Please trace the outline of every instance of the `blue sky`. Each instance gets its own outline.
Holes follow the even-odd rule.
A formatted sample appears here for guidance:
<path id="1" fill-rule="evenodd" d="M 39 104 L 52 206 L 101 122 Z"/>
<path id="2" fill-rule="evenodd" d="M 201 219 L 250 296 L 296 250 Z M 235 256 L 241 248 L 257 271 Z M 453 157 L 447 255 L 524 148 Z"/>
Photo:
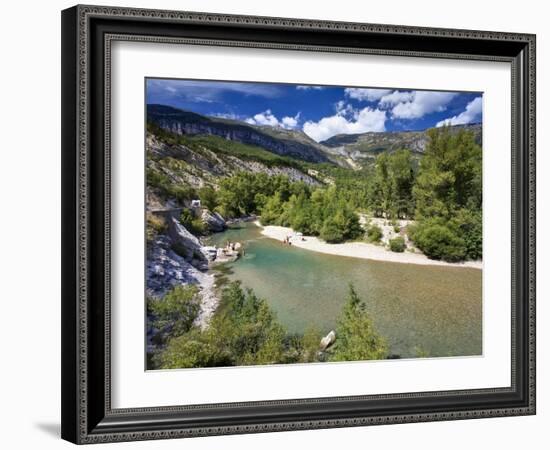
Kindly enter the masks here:
<path id="1" fill-rule="evenodd" d="M 429 91 L 388 88 L 367 88 L 323 86 L 310 86 L 291 84 L 254 83 L 165 79 L 146 79 L 146 96 L 148 104 L 163 104 L 209 116 L 225 117 L 253 124 L 276 126 L 289 129 L 301 129 L 318 143 L 337 134 L 348 134 L 387 131 L 420 130 L 436 126 L 482 122 L 482 94 L 467 92 Z"/>

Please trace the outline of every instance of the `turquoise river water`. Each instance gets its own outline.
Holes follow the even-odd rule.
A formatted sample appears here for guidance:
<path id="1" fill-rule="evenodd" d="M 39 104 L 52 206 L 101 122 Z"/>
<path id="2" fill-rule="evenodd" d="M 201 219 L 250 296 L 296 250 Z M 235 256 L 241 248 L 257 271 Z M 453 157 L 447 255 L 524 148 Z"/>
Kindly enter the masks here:
<path id="1" fill-rule="evenodd" d="M 325 334 L 335 328 L 337 319 L 346 298 L 349 282 L 353 283 L 358 293 L 363 300 L 378 332 L 386 338 L 390 346 L 390 354 L 413 358 L 421 353 L 432 357 L 478 355 L 482 354 L 482 271 L 468 268 L 428 266 L 383 262 L 329 255 L 287 246 L 278 241 L 262 236 L 259 228 L 252 223 L 243 223 L 210 237 L 209 244 L 223 246 L 227 240 L 245 244 L 245 256 L 228 266 L 231 270 L 228 276 L 232 280 L 240 280 L 243 286 L 252 288 L 257 295 L 266 299 L 276 312 L 279 319 L 289 332 L 302 332 L 313 325 Z"/>

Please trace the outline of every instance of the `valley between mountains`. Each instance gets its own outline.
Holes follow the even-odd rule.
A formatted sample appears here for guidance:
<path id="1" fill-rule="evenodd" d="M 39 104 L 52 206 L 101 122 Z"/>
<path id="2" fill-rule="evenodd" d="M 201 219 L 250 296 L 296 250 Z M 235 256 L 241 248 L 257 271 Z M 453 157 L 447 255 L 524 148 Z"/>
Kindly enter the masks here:
<path id="1" fill-rule="evenodd" d="M 463 354 L 478 354 L 481 335 L 464 333 L 455 338 L 435 337 L 421 319 L 417 325 L 418 338 L 409 339 L 406 318 L 394 308 L 405 305 L 416 314 L 454 315 L 452 321 L 461 326 L 477 314 L 482 262 L 481 222 L 481 153 L 482 131 L 480 124 L 435 128 L 428 130 L 337 135 L 318 143 L 299 130 L 253 125 L 235 120 L 210 117 L 164 105 L 152 104 L 147 105 L 146 158 L 146 289 L 149 300 L 147 335 L 148 368 L 186 367 L 181 359 L 171 365 L 167 349 L 171 336 L 187 335 L 187 346 L 192 333 L 207 333 L 223 306 L 223 291 L 235 281 L 266 299 L 285 327 L 301 335 L 309 333 L 308 322 L 316 326 L 314 341 L 334 328 L 348 283 L 352 282 L 376 317 L 375 325 L 389 341 L 384 354 L 399 357 Z M 390 285 L 409 292 L 391 306 L 378 304 L 373 297 L 387 296 Z M 185 302 L 187 323 L 181 322 L 181 298 L 173 293 L 182 286 L 194 289 Z M 334 303 L 310 303 L 328 290 L 343 299 Z M 455 289 L 434 308 L 433 296 Z M 190 367 L 226 364 L 222 362 L 188 362 Z M 476 319 L 467 329 L 477 330 L 481 323 Z M 335 279 L 327 286 L 326 277 Z"/>

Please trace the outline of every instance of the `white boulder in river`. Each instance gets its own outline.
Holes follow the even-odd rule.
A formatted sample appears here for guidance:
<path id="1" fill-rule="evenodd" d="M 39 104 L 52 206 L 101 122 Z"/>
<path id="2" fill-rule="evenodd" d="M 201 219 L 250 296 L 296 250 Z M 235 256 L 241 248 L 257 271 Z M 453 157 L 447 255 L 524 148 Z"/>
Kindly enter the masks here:
<path id="1" fill-rule="evenodd" d="M 336 336 L 335 331 L 331 330 L 326 336 L 321 339 L 320 344 L 320 350 L 323 351 L 325 350 L 336 341 Z"/>

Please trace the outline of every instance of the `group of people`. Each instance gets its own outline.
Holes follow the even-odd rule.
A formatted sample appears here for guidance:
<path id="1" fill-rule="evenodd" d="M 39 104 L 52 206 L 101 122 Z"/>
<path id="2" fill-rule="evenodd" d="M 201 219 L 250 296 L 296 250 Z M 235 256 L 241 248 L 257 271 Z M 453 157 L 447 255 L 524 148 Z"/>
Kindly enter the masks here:
<path id="1" fill-rule="evenodd" d="M 283 239 L 283 244 L 288 245 L 292 245 L 291 238 L 292 240 L 292 236 L 288 235 Z M 299 235 L 296 236 L 299 237 L 301 241 L 305 241 L 305 240 L 304 236 L 299 234 Z"/>
<path id="2" fill-rule="evenodd" d="M 245 251 L 244 247 L 241 243 L 237 242 L 232 242 L 228 240 L 225 245 L 224 249 L 223 249 L 225 253 L 229 253 L 233 254 L 236 252 L 240 252 L 242 257 L 243 256 L 245 255 Z"/>

